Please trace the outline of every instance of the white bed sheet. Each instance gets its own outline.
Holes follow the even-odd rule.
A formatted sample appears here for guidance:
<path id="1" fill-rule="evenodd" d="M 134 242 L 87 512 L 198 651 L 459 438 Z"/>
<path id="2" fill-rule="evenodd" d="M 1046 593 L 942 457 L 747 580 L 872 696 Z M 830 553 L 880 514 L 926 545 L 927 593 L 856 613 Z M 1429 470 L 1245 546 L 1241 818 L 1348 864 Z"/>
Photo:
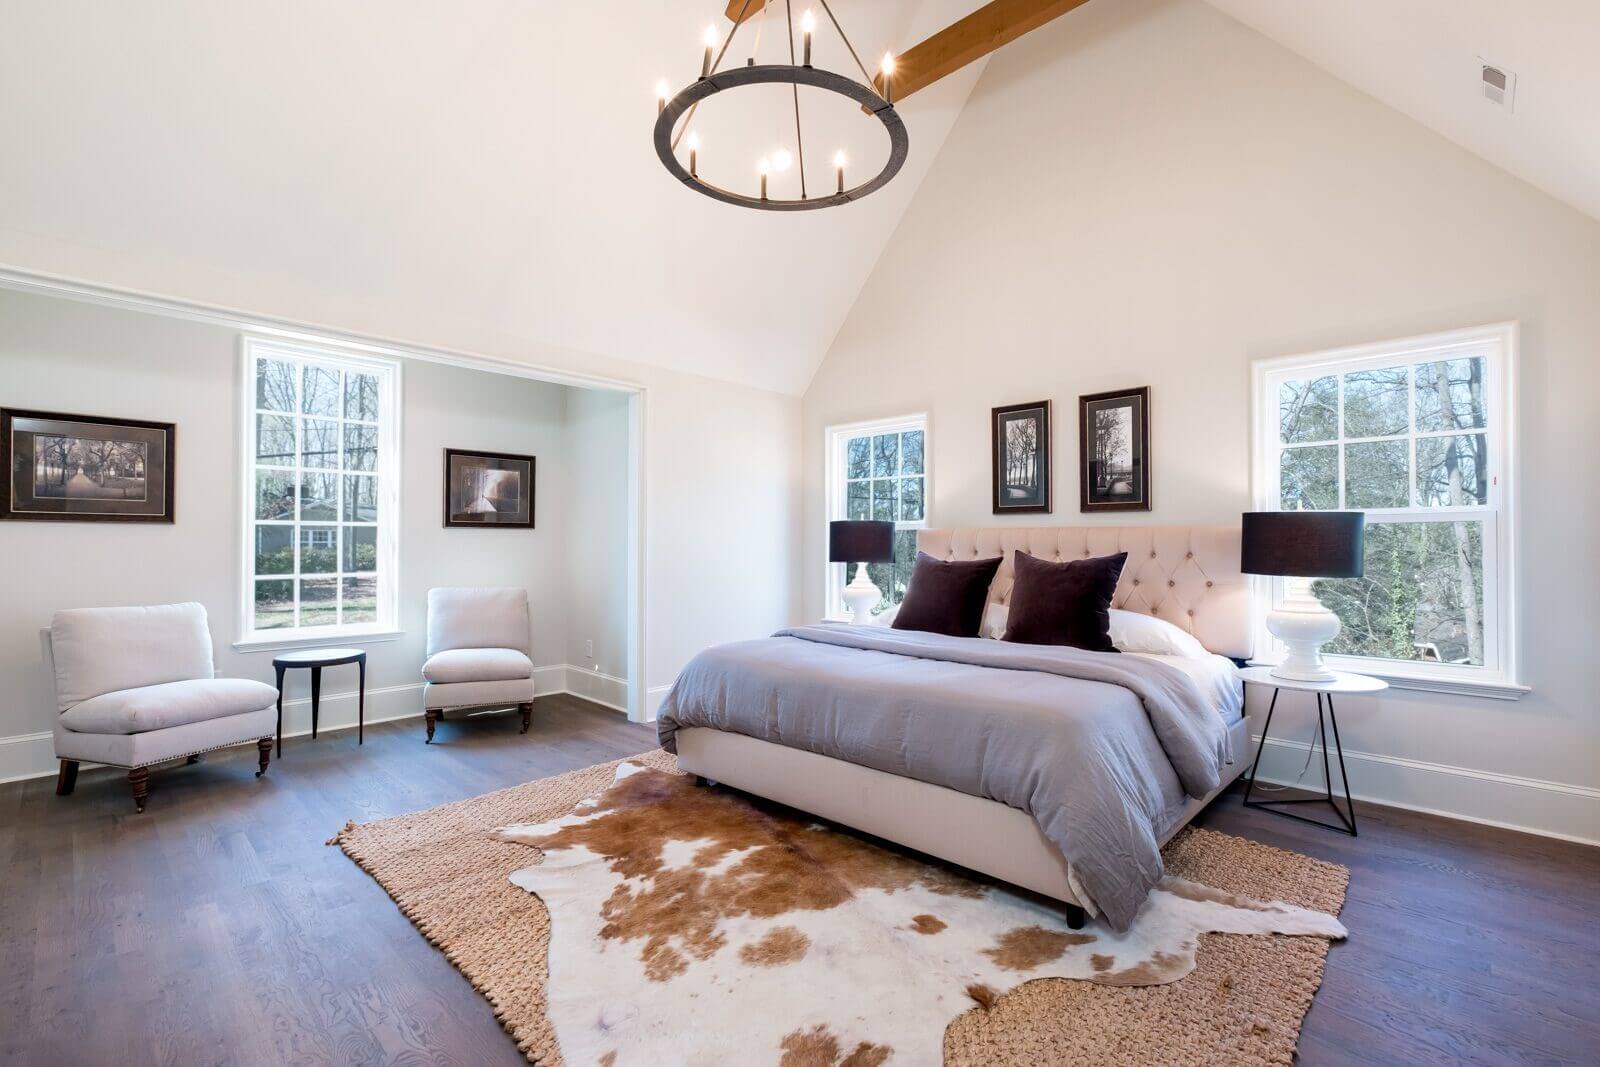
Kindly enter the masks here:
<path id="1" fill-rule="evenodd" d="M 1137 653 L 1124 653 L 1165 663 L 1188 674 L 1208 698 L 1225 723 L 1233 723 L 1241 717 L 1244 703 L 1243 682 L 1233 661 L 1224 656 L 1213 654 L 1203 659 L 1197 659 L 1165 654 Z"/>

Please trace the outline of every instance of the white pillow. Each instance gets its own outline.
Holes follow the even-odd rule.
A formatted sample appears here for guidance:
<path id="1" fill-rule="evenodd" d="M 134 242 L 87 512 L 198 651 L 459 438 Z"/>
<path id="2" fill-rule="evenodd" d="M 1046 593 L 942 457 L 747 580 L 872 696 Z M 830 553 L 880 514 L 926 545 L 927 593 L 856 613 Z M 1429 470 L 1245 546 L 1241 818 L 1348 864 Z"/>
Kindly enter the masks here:
<path id="1" fill-rule="evenodd" d="M 1007 606 L 996 602 L 990 602 L 986 607 L 980 628 L 980 637 L 998 640 L 1002 639 L 1007 623 L 1009 610 Z"/>
<path id="2" fill-rule="evenodd" d="M 869 625 L 888 627 L 892 626 L 893 621 L 901 604 L 896 603 L 870 619 Z"/>
<path id="3" fill-rule="evenodd" d="M 1122 652 L 1173 655 L 1191 659 L 1207 659 L 1211 655 L 1193 636 L 1177 626 L 1154 616 L 1114 608 L 1109 611 L 1110 618 L 1109 633 L 1112 644 Z"/>

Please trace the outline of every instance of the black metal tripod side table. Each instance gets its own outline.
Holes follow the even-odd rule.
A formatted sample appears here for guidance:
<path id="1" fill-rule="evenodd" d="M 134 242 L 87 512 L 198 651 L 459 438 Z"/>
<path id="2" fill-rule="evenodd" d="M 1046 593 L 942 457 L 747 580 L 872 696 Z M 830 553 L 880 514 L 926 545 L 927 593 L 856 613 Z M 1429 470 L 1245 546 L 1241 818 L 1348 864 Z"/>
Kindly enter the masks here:
<path id="1" fill-rule="evenodd" d="M 286 669 L 305 668 L 311 671 L 312 738 L 316 739 L 319 723 L 322 668 L 354 663 L 358 665 L 358 744 L 364 744 L 364 699 L 366 654 L 364 650 L 344 648 L 310 649 L 282 653 L 274 658 L 273 665 L 276 673 L 277 701 L 277 755 L 282 756 L 283 686 Z"/>
<path id="2" fill-rule="evenodd" d="M 1240 675 L 1244 682 L 1275 687 L 1246 789 L 1243 805 L 1270 811 L 1289 818 L 1357 836 L 1356 819 L 1347 776 L 1334 706 L 1334 695 L 1372 694 L 1388 689 L 1388 683 L 1381 679 L 1341 672 L 1329 681 L 1308 681 L 1280 678 L 1274 675 L 1271 667 L 1249 667 L 1241 670 Z M 1320 740 L 1324 772 L 1325 796 L 1275 800 L 1252 799 L 1262 752 L 1268 740 L 1278 696 L 1285 689 L 1316 693 L 1319 726 L 1311 748 L 1314 754 Z M 1340 820 L 1337 825 L 1279 809 L 1285 805 L 1326 803 Z M 1332 786 L 1327 734 L 1330 723 L 1333 731 L 1334 750 L 1337 754 L 1344 794 L 1344 808 L 1338 806 Z"/>

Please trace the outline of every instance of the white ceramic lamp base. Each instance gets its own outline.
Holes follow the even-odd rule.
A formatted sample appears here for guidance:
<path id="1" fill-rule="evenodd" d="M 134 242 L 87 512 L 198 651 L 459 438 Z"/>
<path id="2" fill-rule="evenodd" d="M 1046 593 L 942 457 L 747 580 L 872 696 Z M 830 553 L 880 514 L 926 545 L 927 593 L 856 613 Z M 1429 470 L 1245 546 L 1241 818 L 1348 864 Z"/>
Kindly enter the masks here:
<path id="1" fill-rule="evenodd" d="M 1284 606 L 1267 614 L 1266 623 L 1268 631 L 1287 647 L 1287 657 L 1272 670 L 1273 677 L 1302 681 L 1333 681 L 1337 674 L 1324 663 L 1320 647 L 1338 635 L 1341 629 L 1340 619 L 1312 596 L 1285 601 Z"/>
<path id="2" fill-rule="evenodd" d="M 853 623 L 863 625 L 872 622 L 871 609 L 879 602 L 882 596 L 881 590 L 873 583 L 868 575 L 866 563 L 858 563 L 855 577 L 843 591 L 843 600 L 850 609 Z"/>

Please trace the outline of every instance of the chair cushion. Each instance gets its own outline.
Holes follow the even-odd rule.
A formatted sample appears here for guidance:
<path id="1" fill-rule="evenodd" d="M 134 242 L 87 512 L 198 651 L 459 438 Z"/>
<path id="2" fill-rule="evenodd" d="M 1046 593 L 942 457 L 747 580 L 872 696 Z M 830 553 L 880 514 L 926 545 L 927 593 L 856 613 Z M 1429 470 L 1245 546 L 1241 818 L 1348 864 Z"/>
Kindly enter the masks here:
<path id="1" fill-rule="evenodd" d="M 132 734 L 164 729 L 256 711 L 273 706 L 277 699 L 277 692 L 272 686 L 252 680 L 227 678 L 177 681 L 105 693 L 80 702 L 59 716 L 62 725 L 75 732 L 107 734 Z"/>
<path id="2" fill-rule="evenodd" d="M 103 694 L 175 681 L 213 678 L 212 643 L 204 607 L 196 602 L 156 606 L 62 610 L 55 613 L 50 626 L 58 709 L 63 712 L 81 701 Z"/>
<path id="3" fill-rule="evenodd" d="M 531 628 L 527 591 L 523 588 L 445 588 L 430 589 L 428 594 L 427 651 L 430 656 L 440 651 L 458 649 L 505 648 L 531 654 Z"/>
<path id="4" fill-rule="evenodd" d="M 517 650 L 508 648 L 474 648 L 470 649 L 453 649 L 435 653 L 426 660 L 422 669 L 424 679 L 432 684 L 508 680 L 532 678 L 532 663 L 528 656 Z"/>

